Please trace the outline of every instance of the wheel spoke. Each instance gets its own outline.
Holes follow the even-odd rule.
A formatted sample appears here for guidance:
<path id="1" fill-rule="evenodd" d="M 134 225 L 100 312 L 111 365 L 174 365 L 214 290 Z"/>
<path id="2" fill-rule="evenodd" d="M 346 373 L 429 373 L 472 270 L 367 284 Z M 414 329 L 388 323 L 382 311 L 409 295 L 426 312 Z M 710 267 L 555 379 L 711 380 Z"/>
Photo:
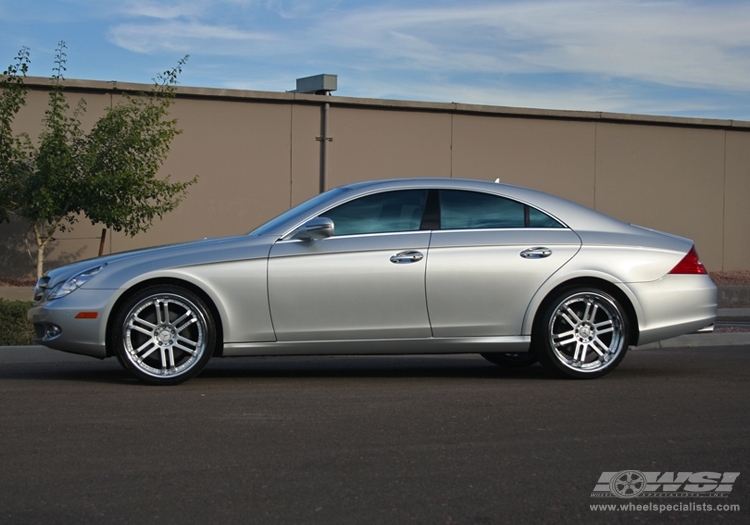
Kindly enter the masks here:
<path id="1" fill-rule="evenodd" d="M 142 359 L 144 359 L 154 352 L 158 347 L 153 340 L 148 340 L 142 345 L 137 349 L 133 352 L 137 355 Z M 147 349 L 147 348 L 152 345 L 154 346 L 148 352 L 141 354 L 141 352 Z"/>
<path id="2" fill-rule="evenodd" d="M 131 323 L 128 327 L 130 329 L 141 333 L 148 336 L 152 336 L 154 332 L 153 330 L 147 330 Z"/>
<path id="3" fill-rule="evenodd" d="M 162 312 L 160 306 L 160 301 L 161 300 L 157 299 L 153 302 L 156 316 L 156 324 L 159 325 L 163 324 Z"/>
<path id="4" fill-rule="evenodd" d="M 165 324 L 169 324 L 170 322 L 170 301 L 168 300 L 164 300 L 162 304 L 164 309 L 163 316 L 163 321 L 161 321 Z"/>
<path id="5" fill-rule="evenodd" d="M 567 345 L 576 341 L 576 338 L 577 337 L 573 336 L 568 339 L 561 341 L 559 340 L 554 343 L 556 347 L 560 347 L 567 346 Z"/>
<path id="6" fill-rule="evenodd" d="M 592 343 L 592 348 L 601 356 L 605 355 L 603 354 L 605 353 L 609 353 L 609 347 L 600 340 L 599 339 L 595 339 Z M 599 349 L 597 348 L 597 344 L 601 348 Z"/>
<path id="7" fill-rule="evenodd" d="M 567 308 L 567 312 L 560 312 L 560 316 L 567 322 L 569 323 L 571 327 L 575 328 L 581 321 L 575 313 L 569 308 Z M 573 319 L 575 320 L 571 320 L 571 316 Z"/>
<path id="8" fill-rule="evenodd" d="M 192 339 L 184 337 L 184 336 L 178 334 L 176 338 L 176 341 L 182 342 L 187 344 L 193 347 L 197 347 L 199 345 L 199 341 L 196 341 Z"/>
<path id="9" fill-rule="evenodd" d="M 197 322 L 198 320 L 194 317 L 187 322 L 181 326 L 175 329 L 177 333 L 181 333 L 182 332 L 189 326 Z"/>
<path id="10" fill-rule="evenodd" d="M 573 355 L 573 361 L 579 361 L 578 356 L 581 355 L 581 343 L 576 343 L 576 350 L 574 354 Z"/>
<path id="11" fill-rule="evenodd" d="M 587 344 L 581 344 L 582 350 L 581 356 L 580 357 L 580 361 L 581 363 L 585 363 L 586 356 L 589 345 Z"/>
<path id="12" fill-rule="evenodd" d="M 581 320 L 583 321 L 587 321 L 593 318 L 593 314 L 591 312 L 592 305 L 591 301 L 586 301 L 585 305 L 585 309 Z M 594 308 L 594 313 L 596 309 L 597 308 Z"/>
<path id="13" fill-rule="evenodd" d="M 131 317 L 131 321 L 130 325 L 134 327 L 135 327 L 135 323 L 140 323 L 138 324 L 143 325 L 143 327 L 151 329 L 152 331 L 156 329 L 157 326 L 142 318 L 137 316 Z"/>
<path id="14" fill-rule="evenodd" d="M 189 348 L 178 343 L 174 343 L 174 348 L 176 348 L 191 355 L 195 355 L 197 350 Z"/>

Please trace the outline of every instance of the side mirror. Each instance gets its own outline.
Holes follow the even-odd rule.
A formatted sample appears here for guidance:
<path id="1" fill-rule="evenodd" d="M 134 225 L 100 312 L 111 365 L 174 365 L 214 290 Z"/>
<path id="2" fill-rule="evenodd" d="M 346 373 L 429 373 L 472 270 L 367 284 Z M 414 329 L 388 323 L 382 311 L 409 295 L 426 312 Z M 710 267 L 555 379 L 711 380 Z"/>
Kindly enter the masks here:
<path id="1" fill-rule="evenodd" d="M 317 217 L 310 220 L 301 226 L 291 234 L 288 238 L 306 241 L 310 241 L 323 239 L 332 236 L 334 231 L 334 223 L 330 218 L 324 217 Z"/>

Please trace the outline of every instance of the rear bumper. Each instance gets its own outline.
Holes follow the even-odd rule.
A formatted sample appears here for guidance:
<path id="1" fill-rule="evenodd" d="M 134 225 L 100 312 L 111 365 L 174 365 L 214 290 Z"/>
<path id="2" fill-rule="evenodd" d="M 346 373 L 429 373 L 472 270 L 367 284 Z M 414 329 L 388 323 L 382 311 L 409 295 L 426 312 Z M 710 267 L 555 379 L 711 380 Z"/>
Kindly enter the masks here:
<path id="1" fill-rule="evenodd" d="M 639 319 L 639 335 L 637 346 L 706 329 L 714 323 L 717 313 L 717 289 L 708 275 L 668 275 L 658 281 L 642 283 L 628 283 L 627 285 L 636 298 L 640 306 Z"/>

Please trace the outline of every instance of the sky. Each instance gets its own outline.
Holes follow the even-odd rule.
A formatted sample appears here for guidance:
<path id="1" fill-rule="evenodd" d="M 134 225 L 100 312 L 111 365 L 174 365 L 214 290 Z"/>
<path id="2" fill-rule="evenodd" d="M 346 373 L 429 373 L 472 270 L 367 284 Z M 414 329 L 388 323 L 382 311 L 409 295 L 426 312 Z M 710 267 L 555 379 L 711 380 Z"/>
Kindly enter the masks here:
<path id="1" fill-rule="evenodd" d="M 556 109 L 745 120 L 750 122 L 750 0 L 184 0 L 0 0 L 0 66 L 5 69 L 23 45 L 31 50 L 30 76 L 51 76 L 56 46 L 61 39 L 67 44 L 67 78 L 150 83 L 160 73 L 175 66 L 184 55 L 191 55 L 179 79 L 180 85 L 282 92 L 295 89 L 295 79 L 323 73 L 338 75 L 338 96 Z"/>

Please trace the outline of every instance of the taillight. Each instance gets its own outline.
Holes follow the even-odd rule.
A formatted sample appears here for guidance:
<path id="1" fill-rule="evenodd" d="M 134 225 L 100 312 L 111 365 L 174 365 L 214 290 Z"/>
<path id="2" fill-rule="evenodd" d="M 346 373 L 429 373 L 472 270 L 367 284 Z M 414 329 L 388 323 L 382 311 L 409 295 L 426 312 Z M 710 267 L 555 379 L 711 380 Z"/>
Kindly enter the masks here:
<path id="1" fill-rule="evenodd" d="M 706 269 L 699 259 L 697 252 L 694 245 L 687 254 L 669 273 L 672 274 L 706 274 L 708 273 Z"/>

